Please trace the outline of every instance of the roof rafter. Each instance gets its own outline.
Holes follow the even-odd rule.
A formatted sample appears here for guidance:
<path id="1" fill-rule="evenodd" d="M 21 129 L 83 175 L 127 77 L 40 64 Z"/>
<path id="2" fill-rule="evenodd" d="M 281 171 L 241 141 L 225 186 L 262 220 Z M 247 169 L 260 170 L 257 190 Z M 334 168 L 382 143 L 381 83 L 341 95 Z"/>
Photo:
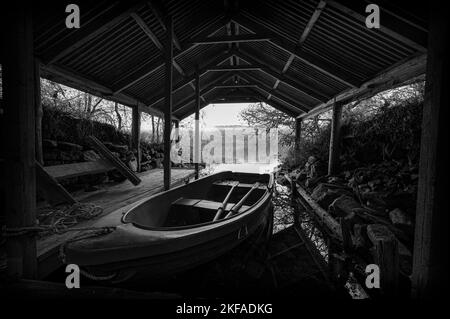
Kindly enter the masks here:
<path id="1" fill-rule="evenodd" d="M 339 102 L 346 103 L 358 98 L 359 99 L 371 96 L 388 89 L 403 84 L 404 82 L 424 74 L 426 67 L 426 53 L 412 58 L 408 58 L 387 70 L 362 84 L 361 87 L 347 90 L 337 95 L 326 102 L 319 105 L 307 113 L 306 113 L 298 117 L 305 118 L 310 117 L 323 112 L 330 108 L 335 102 Z"/>
<path id="2" fill-rule="evenodd" d="M 220 56 L 216 57 L 212 59 L 205 65 L 198 70 L 199 74 L 200 77 L 206 73 L 207 73 L 209 68 L 217 65 L 226 60 L 231 56 L 232 56 L 231 52 L 228 52 Z M 181 89 L 187 85 L 190 85 L 195 79 L 195 72 L 188 76 L 182 81 L 174 86 L 172 92 L 175 92 Z M 152 106 L 160 101 L 164 99 L 164 89 L 163 91 L 159 93 L 155 96 L 149 101 L 147 102 L 148 106 Z"/>
<path id="3" fill-rule="evenodd" d="M 304 106 L 305 105 L 300 105 L 284 94 L 278 90 L 272 88 L 268 86 L 258 79 L 250 74 L 238 73 L 238 75 L 251 83 L 253 82 L 256 86 L 265 91 L 268 95 L 267 99 L 270 100 L 270 96 L 272 96 L 280 100 L 286 104 L 291 106 L 292 108 L 296 109 L 301 113 L 310 111 L 308 110 L 310 109 Z"/>
<path id="4" fill-rule="evenodd" d="M 123 78 L 117 80 L 114 84 L 115 89 L 114 92 L 118 93 L 124 90 L 145 78 L 159 68 L 164 66 L 164 62 L 162 58 L 157 60 L 149 61 L 139 68 L 139 70 L 135 70 L 130 74 L 125 75 Z M 213 34 L 221 28 L 229 21 L 222 17 L 221 26 L 216 28 L 215 25 L 211 24 L 203 30 L 202 29 L 202 34 L 208 35 Z M 180 51 L 174 56 L 174 60 L 181 56 L 187 52 L 197 47 L 197 44 L 187 43 L 189 44 L 183 44 Z"/>
<path id="5" fill-rule="evenodd" d="M 381 17 L 380 31 L 401 42 L 411 47 L 420 52 L 426 52 L 426 47 L 412 39 L 407 37 L 400 33 L 394 30 L 399 27 L 398 21 L 391 21 L 388 15 L 383 15 L 382 19 Z M 355 10 L 351 7 L 355 4 L 343 4 L 336 2 L 338 1 L 327 0 L 328 5 L 344 13 L 349 15 L 353 18 L 365 24 L 366 17 L 358 12 L 364 12 L 364 7 L 360 8 L 362 11 L 357 9 Z M 426 42 L 426 39 L 421 40 Z"/>
<path id="6" fill-rule="evenodd" d="M 240 57 L 240 58 L 253 65 L 262 65 L 261 71 L 266 73 L 272 77 L 290 86 L 300 92 L 320 102 L 328 101 L 328 97 L 319 92 L 310 86 L 304 83 L 299 83 L 285 74 L 283 74 L 270 67 L 262 60 L 256 57 L 252 56 L 248 53 L 241 49 L 235 54 Z"/>
<path id="7" fill-rule="evenodd" d="M 51 56 L 43 57 L 42 61 L 46 64 L 52 64 L 59 60 L 72 51 L 80 47 L 105 31 L 111 28 L 122 20 L 128 17 L 132 13 L 136 11 L 139 7 L 143 5 L 143 1 L 135 1 L 125 2 L 119 1 L 116 6 L 105 12 L 102 16 L 95 19 L 95 20 L 79 29 L 75 29 L 72 33 L 53 49 L 53 53 Z"/>
<path id="8" fill-rule="evenodd" d="M 317 55 L 313 55 L 302 50 L 295 44 L 284 38 L 282 35 L 270 30 L 266 27 L 239 16 L 237 16 L 232 19 L 242 26 L 257 33 L 270 34 L 271 36 L 270 44 L 271 43 L 280 49 L 290 54 L 292 54 L 300 60 L 321 72 L 350 87 L 357 87 L 359 84 L 352 72 L 344 67 L 338 65 L 334 62 L 324 59 Z"/>
<path id="9" fill-rule="evenodd" d="M 257 42 L 264 41 L 270 41 L 270 37 L 262 35 L 254 35 L 248 34 L 250 35 L 238 35 L 222 36 L 218 36 L 203 38 L 193 39 L 192 44 L 202 45 L 207 44 L 216 44 L 239 43 Z"/>
<path id="10" fill-rule="evenodd" d="M 306 40 L 309 34 L 312 30 L 326 4 L 326 1 L 322 0 L 320 0 L 318 4 L 311 17 L 302 33 L 298 42 L 299 45 L 302 45 Z M 283 75 L 286 72 L 292 63 L 295 57 L 295 55 L 291 53 L 282 71 Z M 273 88 L 276 89 L 278 85 L 279 82 L 275 82 L 275 84 Z"/>

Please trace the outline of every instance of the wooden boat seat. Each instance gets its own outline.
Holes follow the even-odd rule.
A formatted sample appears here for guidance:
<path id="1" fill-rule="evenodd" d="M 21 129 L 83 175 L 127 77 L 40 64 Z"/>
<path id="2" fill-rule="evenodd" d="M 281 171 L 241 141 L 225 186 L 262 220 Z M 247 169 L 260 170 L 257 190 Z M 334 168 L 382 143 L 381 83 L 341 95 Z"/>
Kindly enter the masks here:
<path id="1" fill-rule="evenodd" d="M 196 199 L 183 198 L 181 198 L 171 204 L 173 205 L 189 207 L 216 211 L 223 204 L 220 202 L 208 200 Z M 229 210 L 236 204 L 234 203 L 228 203 L 225 209 L 225 210 Z M 251 206 L 243 205 L 240 210 L 241 211 L 248 209 Z"/>

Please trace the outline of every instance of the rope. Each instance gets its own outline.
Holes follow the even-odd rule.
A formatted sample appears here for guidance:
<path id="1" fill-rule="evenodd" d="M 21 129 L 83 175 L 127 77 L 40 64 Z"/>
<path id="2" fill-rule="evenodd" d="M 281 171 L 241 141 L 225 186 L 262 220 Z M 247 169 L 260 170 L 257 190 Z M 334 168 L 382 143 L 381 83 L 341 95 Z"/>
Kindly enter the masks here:
<path id="1" fill-rule="evenodd" d="M 62 209 L 50 210 L 40 213 L 38 225 L 33 226 L 29 226 L 8 228 L 4 227 L 3 230 L 3 237 L 13 237 L 27 235 L 34 235 L 38 234 L 42 235 L 55 234 L 61 234 L 70 231 L 76 231 L 97 230 L 99 227 L 72 227 L 79 223 L 80 221 L 94 218 L 100 215 L 104 210 L 100 207 L 92 204 L 76 203 L 70 206 L 66 206 Z M 39 225 L 39 224 L 44 223 L 46 224 Z"/>

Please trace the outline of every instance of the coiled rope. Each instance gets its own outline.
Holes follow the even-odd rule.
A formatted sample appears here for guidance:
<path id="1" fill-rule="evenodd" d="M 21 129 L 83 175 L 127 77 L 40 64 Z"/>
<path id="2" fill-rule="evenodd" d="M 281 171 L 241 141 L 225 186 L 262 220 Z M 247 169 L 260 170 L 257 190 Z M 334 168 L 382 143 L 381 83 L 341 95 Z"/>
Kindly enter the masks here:
<path id="1" fill-rule="evenodd" d="M 13 237 L 27 235 L 38 235 L 45 236 L 51 234 L 61 234 L 70 231 L 99 230 L 99 227 L 73 227 L 81 221 L 84 220 L 88 220 L 99 216 L 104 210 L 100 207 L 92 204 L 80 203 L 76 203 L 69 206 L 65 206 L 59 209 L 47 209 L 39 214 L 38 219 L 38 225 L 30 226 L 7 228 L 5 226 L 2 232 L 3 237 Z"/>

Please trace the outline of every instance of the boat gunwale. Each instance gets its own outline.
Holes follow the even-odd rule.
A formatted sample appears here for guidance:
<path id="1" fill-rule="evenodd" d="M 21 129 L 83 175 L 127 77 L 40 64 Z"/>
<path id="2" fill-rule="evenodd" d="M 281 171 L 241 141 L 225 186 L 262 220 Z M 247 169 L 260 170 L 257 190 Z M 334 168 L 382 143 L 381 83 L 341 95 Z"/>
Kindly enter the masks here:
<path id="1" fill-rule="evenodd" d="M 245 210 L 227 218 L 225 218 L 215 221 L 210 221 L 202 223 L 184 226 L 164 227 L 163 226 L 159 227 L 147 226 L 136 223 L 132 221 L 125 221 L 126 217 L 136 208 L 146 202 L 182 187 L 187 185 L 181 185 L 166 191 L 156 194 L 145 200 L 138 203 L 128 210 L 121 218 L 121 222 L 125 225 L 130 224 L 139 229 L 164 232 L 171 231 L 175 231 L 195 229 L 212 225 L 219 227 L 223 226 L 225 224 L 229 224 L 250 214 L 262 206 L 262 204 L 271 198 L 274 181 L 274 177 L 272 173 L 266 173 L 262 174 L 254 173 L 245 173 L 243 174 L 265 175 L 269 175 L 269 180 L 266 186 L 265 192 L 261 196 L 255 203 Z M 216 174 L 235 173 L 241 173 L 243 172 L 225 171 L 216 173 Z M 209 178 L 214 175 L 210 175 L 201 178 L 193 182 L 194 183 L 204 179 Z"/>

